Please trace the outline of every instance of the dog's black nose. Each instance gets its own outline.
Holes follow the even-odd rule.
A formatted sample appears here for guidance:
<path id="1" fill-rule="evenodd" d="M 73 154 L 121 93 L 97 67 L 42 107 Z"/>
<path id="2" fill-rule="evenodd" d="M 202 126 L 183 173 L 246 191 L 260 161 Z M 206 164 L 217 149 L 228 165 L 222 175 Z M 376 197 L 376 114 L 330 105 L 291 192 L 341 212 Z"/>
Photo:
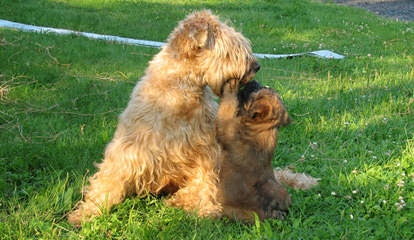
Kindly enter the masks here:
<path id="1" fill-rule="evenodd" d="M 260 70 L 260 66 L 261 67 L 259 63 L 255 62 L 254 62 L 252 67 L 254 71 L 254 72 L 258 72 Z"/>

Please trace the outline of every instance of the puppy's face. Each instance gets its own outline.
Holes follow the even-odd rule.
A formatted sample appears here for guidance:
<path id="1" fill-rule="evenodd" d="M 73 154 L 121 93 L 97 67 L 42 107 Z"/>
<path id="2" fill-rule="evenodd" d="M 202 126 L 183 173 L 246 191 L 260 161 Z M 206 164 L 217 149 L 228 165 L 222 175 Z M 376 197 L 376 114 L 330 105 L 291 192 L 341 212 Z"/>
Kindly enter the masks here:
<path id="1" fill-rule="evenodd" d="M 278 128 L 287 125 L 291 122 L 290 118 L 283 104 L 281 99 L 277 93 L 273 90 L 269 88 L 264 88 L 256 81 L 252 81 L 242 86 L 238 94 L 239 106 L 239 111 L 238 115 L 242 117 L 244 122 L 251 124 L 261 124 L 265 125 L 266 129 L 277 127 Z"/>

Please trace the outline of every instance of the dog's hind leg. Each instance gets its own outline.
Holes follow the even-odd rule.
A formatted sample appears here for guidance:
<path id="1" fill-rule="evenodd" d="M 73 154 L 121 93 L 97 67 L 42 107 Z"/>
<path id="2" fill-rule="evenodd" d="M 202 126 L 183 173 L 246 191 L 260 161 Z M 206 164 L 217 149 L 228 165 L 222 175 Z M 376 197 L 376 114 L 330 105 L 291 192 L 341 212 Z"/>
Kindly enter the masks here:
<path id="1" fill-rule="evenodd" d="M 119 203 L 124 200 L 124 198 L 134 190 L 133 177 L 133 168 L 127 165 L 132 162 L 131 159 L 124 159 L 132 156 L 125 148 L 123 149 L 119 148 L 119 144 L 115 140 L 109 144 L 105 154 L 105 158 L 103 162 L 98 165 L 99 169 L 90 179 L 90 184 L 87 188 L 85 198 L 84 200 L 79 202 L 77 209 L 69 214 L 68 221 L 73 224 L 78 225 L 84 220 L 87 221 L 91 220 L 95 216 L 100 215 L 105 211 L 110 210 L 111 206 Z"/>
<path id="2" fill-rule="evenodd" d="M 207 160 L 206 158 L 199 159 L 201 164 L 193 168 L 185 173 L 189 174 L 185 177 L 188 179 L 183 187 L 178 190 L 171 198 L 167 200 L 167 204 L 171 206 L 180 208 L 187 211 L 194 212 L 200 216 L 205 217 L 210 217 L 217 218 L 222 216 L 222 209 L 221 204 L 218 200 L 218 178 L 215 167 L 211 159 Z"/>

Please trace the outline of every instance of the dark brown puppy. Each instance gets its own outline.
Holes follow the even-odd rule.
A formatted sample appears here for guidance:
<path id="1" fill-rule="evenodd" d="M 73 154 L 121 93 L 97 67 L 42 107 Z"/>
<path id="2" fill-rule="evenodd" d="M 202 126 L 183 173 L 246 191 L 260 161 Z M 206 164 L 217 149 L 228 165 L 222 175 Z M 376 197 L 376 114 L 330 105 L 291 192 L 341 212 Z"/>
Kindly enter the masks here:
<path id="1" fill-rule="evenodd" d="M 217 118 L 217 126 L 218 140 L 223 148 L 223 159 L 220 170 L 220 197 L 225 215 L 233 219 L 250 221 L 254 220 L 253 212 L 257 213 L 260 220 L 268 218 L 283 218 L 285 212 L 291 204 L 290 196 L 286 189 L 276 181 L 271 163 L 277 142 L 278 128 L 290 123 L 290 118 L 277 93 L 270 88 L 263 88 L 255 81 L 245 84 L 239 92 L 238 81 L 231 80 L 224 85 Z"/>

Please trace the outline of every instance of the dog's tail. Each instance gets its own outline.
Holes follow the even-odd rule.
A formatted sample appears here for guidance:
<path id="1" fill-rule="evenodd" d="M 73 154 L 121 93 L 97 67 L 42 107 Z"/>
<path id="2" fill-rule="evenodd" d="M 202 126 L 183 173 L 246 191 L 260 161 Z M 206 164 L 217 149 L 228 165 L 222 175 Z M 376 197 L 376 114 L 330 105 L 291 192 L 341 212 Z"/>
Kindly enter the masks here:
<path id="1" fill-rule="evenodd" d="M 297 190 L 307 190 L 314 187 L 318 185 L 318 181 L 321 179 L 310 176 L 303 173 L 295 173 L 288 169 L 275 168 L 274 173 L 276 180 L 280 183 L 284 184 Z"/>

